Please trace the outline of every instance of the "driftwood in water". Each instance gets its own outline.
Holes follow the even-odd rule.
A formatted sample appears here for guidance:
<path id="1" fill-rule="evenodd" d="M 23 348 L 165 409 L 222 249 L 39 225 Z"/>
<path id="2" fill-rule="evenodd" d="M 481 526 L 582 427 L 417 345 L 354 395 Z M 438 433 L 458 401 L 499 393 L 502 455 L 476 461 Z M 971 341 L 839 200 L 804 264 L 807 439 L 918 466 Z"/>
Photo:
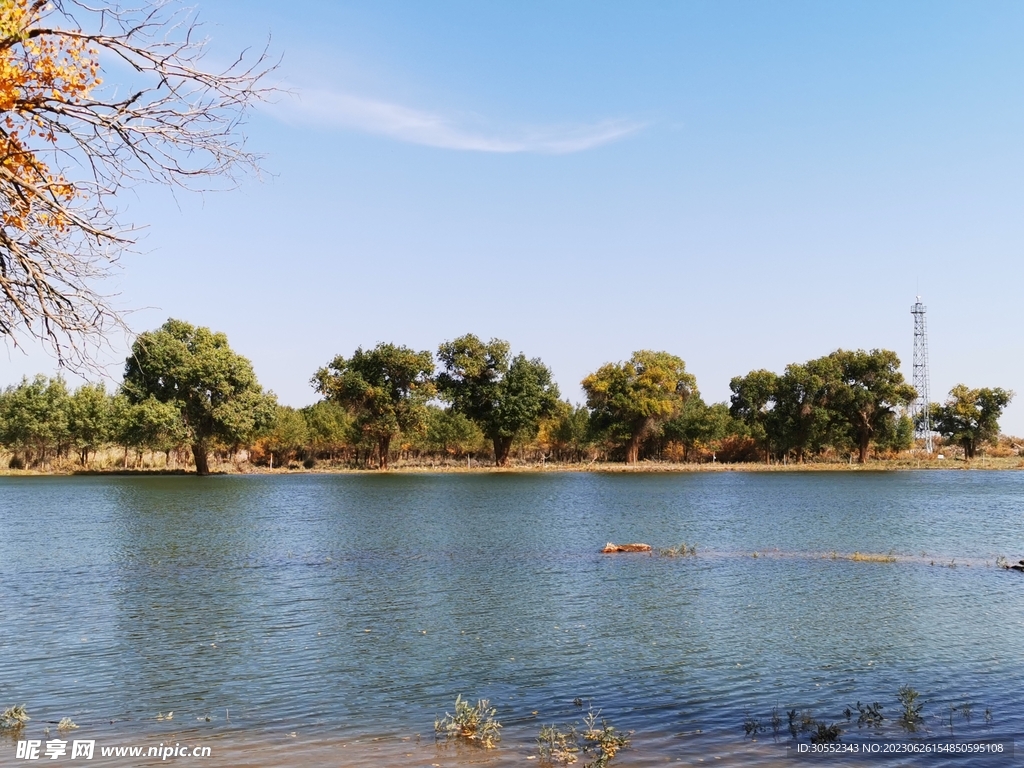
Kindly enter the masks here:
<path id="1" fill-rule="evenodd" d="M 600 551 L 605 554 L 612 553 L 643 552 L 650 552 L 652 549 L 650 545 L 642 543 L 616 544 L 610 542 Z"/>

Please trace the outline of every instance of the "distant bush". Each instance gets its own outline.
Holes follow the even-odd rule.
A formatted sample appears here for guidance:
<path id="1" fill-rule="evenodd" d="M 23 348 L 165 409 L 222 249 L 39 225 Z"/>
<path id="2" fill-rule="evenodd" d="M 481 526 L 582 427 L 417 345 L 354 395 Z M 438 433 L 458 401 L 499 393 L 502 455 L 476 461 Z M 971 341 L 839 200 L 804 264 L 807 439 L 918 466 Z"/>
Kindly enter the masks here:
<path id="1" fill-rule="evenodd" d="M 761 461 L 763 457 L 755 440 L 751 437 L 734 435 L 724 438 L 717 453 L 718 461 L 727 463 L 754 462 Z"/>

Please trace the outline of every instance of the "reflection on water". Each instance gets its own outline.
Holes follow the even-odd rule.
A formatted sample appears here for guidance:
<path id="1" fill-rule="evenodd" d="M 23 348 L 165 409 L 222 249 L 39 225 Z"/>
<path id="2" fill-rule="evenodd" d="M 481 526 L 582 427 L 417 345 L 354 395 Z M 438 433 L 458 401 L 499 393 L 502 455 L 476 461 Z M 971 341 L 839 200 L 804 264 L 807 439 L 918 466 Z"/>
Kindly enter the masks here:
<path id="1" fill-rule="evenodd" d="M 1017 473 L 916 472 L 907 473 L 620 475 L 552 474 L 524 475 L 0 478 L 0 659 L 0 706 L 26 701 L 37 739 L 45 722 L 69 715 L 99 742 L 130 744 L 185 737 L 222 746 L 225 764 L 288 765 L 297 748 L 339 764 L 380 764 L 382 751 L 411 765 L 518 764 L 530 751 L 541 724 L 579 719 L 573 698 L 583 698 L 621 729 L 636 731 L 626 765 L 719 758 L 737 763 L 782 761 L 787 733 L 744 739 L 742 724 L 750 716 L 769 722 L 772 708 L 797 708 L 859 733 L 842 711 L 860 701 L 881 701 L 892 714 L 876 736 L 906 737 L 894 722 L 898 686 L 912 684 L 925 699 L 925 736 L 950 734 L 950 707 L 970 703 L 974 717 L 952 717 L 952 734 L 986 738 L 1023 732 L 1016 693 L 1024 682 L 1024 576 L 992 568 L 996 556 L 1024 557 L 1021 509 L 1024 475 Z M 459 694 L 491 698 L 504 725 L 502 749 L 486 753 L 433 747 L 432 723 Z M 646 541 L 657 547 L 697 543 L 696 557 L 596 554 L 606 541 Z M 896 563 L 865 563 L 827 557 L 830 551 L 895 553 Z"/>

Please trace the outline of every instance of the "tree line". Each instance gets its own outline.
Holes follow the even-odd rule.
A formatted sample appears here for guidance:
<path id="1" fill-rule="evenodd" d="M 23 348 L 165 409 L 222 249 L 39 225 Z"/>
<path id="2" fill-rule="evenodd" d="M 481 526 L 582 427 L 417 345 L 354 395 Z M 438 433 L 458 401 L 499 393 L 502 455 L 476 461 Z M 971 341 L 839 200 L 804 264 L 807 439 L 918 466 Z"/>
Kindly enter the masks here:
<path id="1" fill-rule="evenodd" d="M 71 391 L 61 377 L 27 379 L 0 392 L 0 444 L 11 454 L 10 467 L 44 467 L 62 459 L 88 466 L 101 451 L 116 450 L 122 466 L 139 465 L 144 454 L 164 454 L 164 466 L 193 464 L 200 475 L 210 472 L 210 457 L 244 457 L 256 465 L 313 467 L 319 461 L 385 468 L 396 458 L 434 462 L 485 460 L 504 467 L 515 457 L 532 461 L 806 461 L 889 455 L 913 448 L 915 427 L 908 410 L 917 393 L 901 376 L 897 354 L 887 350 L 838 350 L 820 358 L 787 366 L 781 374 L 759 369 L 732 379 L 730 402 L 706 404 L 682 359 L 665 351 L 638 350 L 625 362 L 606 363 L 581 381 L 587 404 L 575 406 L 562 398 L 549 368 L 540 359 L 512 353 L 508 342 L 468 334 L 441 344 L 435 353 L 387 343 L 337 356 L 313 374 L 311 384 L 322 400 L 301 410 L 284 406 L 260 386 L 251 363 L 231 349 L 225 335 L 172 318 L 160 328 L 138 336 L 126 361 L 122 383 L 114 392 L 91 382 Z M 944 403 L 931 404 L 932 429 L 973 459 L 983 444 L 998 438 L 998 419 L 1014 394 L 1001 388 L 972 389 L 958 384 Z"/>

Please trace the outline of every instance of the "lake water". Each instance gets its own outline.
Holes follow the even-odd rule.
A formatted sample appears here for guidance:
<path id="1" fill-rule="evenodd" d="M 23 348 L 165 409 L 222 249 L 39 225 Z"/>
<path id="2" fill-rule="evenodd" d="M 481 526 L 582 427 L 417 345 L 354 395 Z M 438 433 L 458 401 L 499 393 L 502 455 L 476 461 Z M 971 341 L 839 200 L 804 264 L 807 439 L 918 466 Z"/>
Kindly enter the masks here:
<path id="1" fill-rule="evenodd" d="M 98 746 L 200 744 L 215 753 L 204 765 L 528 765 L 541 724 L 578 721 L 590 706 L 633 739 L 612 765 L 791 764 L 785 711 L 793 708 L 843 728 L 842 740 L 1009 739 L 1024 732 L 1024 574 L 994 568 L 996 557 L 1024 558 L 1024 472 L 811 473 L 328 475 L 189 477 L 0 478 L 0 707 L 25 702 L 33 718 L 20 737 L 47 740 L 42 728 L 68 715 L 81 726 L 66 739 L 95 739 Z M 456 696 L 490 698 L 504 727 L 497 750 L 434 745 L 433 718 L 452 709 Z M 697 545 L 696 556 L 600 555 L 607 541 Z M 905 684 L 920 692 L 925 720 L 913 734 L 898 725 L 896 693 Z M 879 727 L 857 726 L 856 701 L 882 703 L 886 719 Z M 0 736 L 0 765 L 17 764 L 14 737 Z M 896 555 L 897 562 L 860 562 L 843 558 L 854 552 Z M 120 758 L 109 765 L 156 765 L 160 760 Z M 750 739 L 742 726 L 753 718 L 765 728 Z M 770 725 L 774 706 L 783 718 L 778 736 Z M 950 765 L 994 764 L 960 758 Z"/>

